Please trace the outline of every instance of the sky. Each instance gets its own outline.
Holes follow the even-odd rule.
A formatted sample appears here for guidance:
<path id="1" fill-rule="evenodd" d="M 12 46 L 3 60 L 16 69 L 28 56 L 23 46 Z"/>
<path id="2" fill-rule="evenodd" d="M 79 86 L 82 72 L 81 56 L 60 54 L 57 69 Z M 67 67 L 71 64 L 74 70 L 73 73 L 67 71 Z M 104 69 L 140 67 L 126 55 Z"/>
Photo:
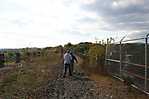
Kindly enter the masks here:
<path id="1" fill-rule="evenodd" d="M 81 42 L 94 42 L 95 38 L 99 40 L 105 39 L 109 37 L 119 38 L 125 35 L 136 33 L 147 33 L 149 29 L 149 0 L 0 0 L 0 48 L 12 48 L 35 47 L 42 47 L 62 45 L 70 42 L 74 44 Z"/>

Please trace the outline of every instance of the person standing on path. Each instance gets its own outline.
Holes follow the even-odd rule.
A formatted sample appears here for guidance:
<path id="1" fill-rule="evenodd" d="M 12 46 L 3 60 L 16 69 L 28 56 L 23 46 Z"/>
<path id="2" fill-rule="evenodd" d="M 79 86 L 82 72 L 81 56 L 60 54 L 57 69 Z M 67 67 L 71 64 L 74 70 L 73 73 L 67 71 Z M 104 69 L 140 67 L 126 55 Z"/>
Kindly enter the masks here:
<path id="1" fill-rule="evenodd" d="M 74 62 L 78 63 L 78 61 L 76 57 L 72 52 L 71 50 L 70 53 L 70 54 L 72 58 L 71 61 L 71 70 L 73 74 L 74 68 Z"/>
<path id="2" fill-rule="evenodd" d="M 71 65 L 72 56 L 70 54 L 70 50 L 67 50 L 66 54 L 65 52 L 63 59 L 64 57 L 64 73 L 63 77 L 65 78 L 66 77 L 67 69 L 69 69 L 69 76 L 72 76 Z"/>

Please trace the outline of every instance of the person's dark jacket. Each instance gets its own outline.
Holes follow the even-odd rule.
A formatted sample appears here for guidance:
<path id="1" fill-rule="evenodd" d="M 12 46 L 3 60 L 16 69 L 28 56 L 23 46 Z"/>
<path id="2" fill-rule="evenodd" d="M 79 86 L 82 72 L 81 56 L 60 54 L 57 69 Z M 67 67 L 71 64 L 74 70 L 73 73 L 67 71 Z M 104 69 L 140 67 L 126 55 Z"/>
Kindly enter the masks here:
<path id="1" fill-rule="evenodd" d="M 72 54 L 70 54 L 72 58 L 71 61 L 72 65 L 76 60 L 77 63 L 77 59 L 74 54 L 70 53 Z"/>

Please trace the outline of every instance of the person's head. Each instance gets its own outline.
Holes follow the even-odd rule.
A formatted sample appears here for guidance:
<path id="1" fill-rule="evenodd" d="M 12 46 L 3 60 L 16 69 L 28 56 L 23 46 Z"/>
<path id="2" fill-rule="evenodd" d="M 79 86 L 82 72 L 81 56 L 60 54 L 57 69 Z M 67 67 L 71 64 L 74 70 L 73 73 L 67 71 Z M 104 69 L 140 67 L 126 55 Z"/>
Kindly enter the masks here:
<path id="1" fill-rule="evenodd" d="M 71 50 L 69 53 L 72 54 L 73 54 Z"/>
<path id="2" fill-rule="evenodd" d="M 70 53 L 70 50 L 67 50 L 66 53 Z"/>

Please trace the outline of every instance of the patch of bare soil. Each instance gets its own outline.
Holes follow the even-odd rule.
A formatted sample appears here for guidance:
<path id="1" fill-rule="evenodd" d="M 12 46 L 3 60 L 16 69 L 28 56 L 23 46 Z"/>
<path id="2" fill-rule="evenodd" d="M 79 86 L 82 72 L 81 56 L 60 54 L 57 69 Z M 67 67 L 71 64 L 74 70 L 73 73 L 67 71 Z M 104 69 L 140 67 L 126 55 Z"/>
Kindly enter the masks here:
<path id="1" fill-rule="evenodd" d="M 121 82 L 118 80 L 117 79 L 106 76 L 104 76 L 97 74 L 91 74 L 89 78 L 95 81 L 96 82 L 97 90 L 98 92 L 100 89 L 100 94 L 107 96 L 110 96 L 111 99 L 148 99 L 149 97 L 149 96 L 148 96 L 145 94 L 131 87 L 129 87 L 122 82 Z"/>
<path id="2" fill-rule="evenodd" d="M 42 88 L 38 91 L 37 92 L 35 96 L 37 96 L 34 98 L 39 99 L 101 99 L 101 98 L 96 91 L 96 86 L 94 86 L 95 84 L 95 82 L 89 79 L 88 78 L 88 77 L 83 74 L 85 73 L 78 73 L 74 74 L 72 77 L 62 78 L 61 77 L 59 78 L 54 80 L 50 80 L 48 85 L 46 87 Z M 106 99 L 105 97 L 104 99 Z"/>

